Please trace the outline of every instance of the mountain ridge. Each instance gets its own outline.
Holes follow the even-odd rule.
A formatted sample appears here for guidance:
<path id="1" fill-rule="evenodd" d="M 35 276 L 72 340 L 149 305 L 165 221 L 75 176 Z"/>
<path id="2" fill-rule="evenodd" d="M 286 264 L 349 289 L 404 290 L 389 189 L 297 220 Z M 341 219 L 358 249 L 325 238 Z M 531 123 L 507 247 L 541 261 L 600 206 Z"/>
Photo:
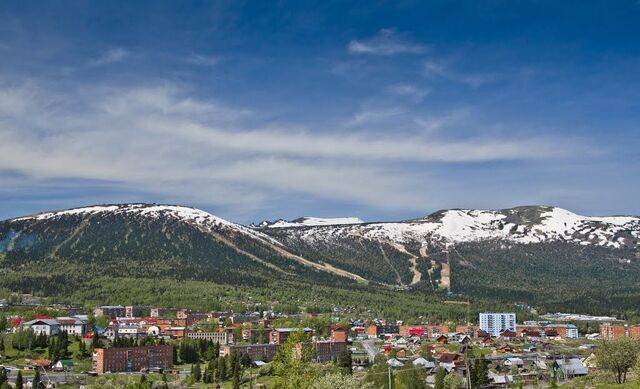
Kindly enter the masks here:
<path id="1" fill-rule="evenodd" d="M 362 222 L 358 219 L 303 218 L 278 227 L 240 225 L 195 208 L 172 205 L 134 203 L 130 204 L 106 204 L 33 214 L 0 222 L 0 260 L 3 274 L 14 274 L 13 281 L 0 281 L 0 287 L 25 287 L 17 273 L 26 269 L 35 272 L 49 271 L 64 278 L 68 272 L 76 272 L 78 278 L 88 274 L 113 277 L 168 278 L 243 285 L 261 285 L 281 278 L 345 288 L 358 283 L 436 293 L 444 292 L 499 299 L 537 302 L 578 301 L 588 287 L 598 305 L 607 306 L 611 295 L 636 293 L 640 267 L 640 218 L 581 216 L 561 208 L 545 206 L 528 206 L 494 210 L 451 209 L 438 211 L 421 218 L 395 222 Z M 567 297 L 560 298 L 548 294 L 560 287 L 567 290 Z"/>

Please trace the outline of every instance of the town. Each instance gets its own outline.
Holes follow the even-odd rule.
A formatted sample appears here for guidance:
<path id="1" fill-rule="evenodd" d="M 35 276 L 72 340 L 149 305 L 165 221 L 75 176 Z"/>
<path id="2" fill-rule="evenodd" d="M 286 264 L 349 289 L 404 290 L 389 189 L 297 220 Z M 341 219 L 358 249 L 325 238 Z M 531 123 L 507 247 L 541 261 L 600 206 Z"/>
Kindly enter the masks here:
<path id="1" fill-rule="evenodd" d="M 0 382 L 16 388 L 75 387 L 90 387 L 119 380 L 155 380 L 180 387 L 267 388 L 275 381 L 272 363 L 287 345 L 309 344 L 309 362 L 318 365 L 336 365 L 363 379 L 388 387 L 390 382 L 405 376 L 423 382 L 421 387 L 444 388 L 490 388 L 556 386 L 587 375 L 598 366 L 595 351 L 598 342 L 621 338 L 640 339 L 640 325 L 628 325 L 615 319 L 586 326 L 599 331 L 582 334 L 575 324 L 545 320 L 517 322 L 516 313 L 479 313 L 477 323 L 425 323 L 408 325 L 399 321 L 344 319 L 312 314 L 287 314 L 270 311 L 237 313 L 233 312 L 198 312 L 182 309 L 135 306 L 100 306 L 88 312 L 81 308 L 64 306 L 38 307 L 22 316 L 13 313 L 11 304 L 4 304 L 0 319 L 1 338 L 0 351 Z M 64 316 L 42 314 L 48 311 L 55 313 L 64 312 Z"/>

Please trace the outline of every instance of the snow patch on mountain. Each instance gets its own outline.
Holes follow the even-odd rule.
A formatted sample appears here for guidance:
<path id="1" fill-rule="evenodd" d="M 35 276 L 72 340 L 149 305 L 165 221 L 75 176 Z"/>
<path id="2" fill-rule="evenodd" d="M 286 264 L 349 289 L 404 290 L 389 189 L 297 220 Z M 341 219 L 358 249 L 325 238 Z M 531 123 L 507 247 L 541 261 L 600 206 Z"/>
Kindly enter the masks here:
<path id="1" fill-rule="evenodd" d="M 304 217 L 290 221 L 280 220 L 270 224 L 268 223 L 260 224 L 269 228 L 283 228 L 298 227 L 319 226 L 342 225 L 361 224 L 365 222 L 356 217 L 332 218 Z"/>
<path id="2" fill-rule="evenodd" d="M 637 241 L 640 236 L 640 218 L 623 216 L 617 217 L 593 217 L 581 216 L 561 208 L 549 207 L 523 207 L 504 210 L 473 210 L 457 209 L 441 211 L 421 219 L 403 222 L 359 224 L 355 225 L 318 225 L 313 228 L 292 229 L 292 232 L 308 243 L 315 241 L 324 241 L 339 237 L 358 236 L 369 239 L 391 241 L 400 243 L 417 242 L 441 242 L 445 247 L 460 242 L 499 240 L 522 244 L 564 241 L 584 245 L 597 245 L 615 248 L 637 245 Z M 309 227 L 302 225 L 290 225 L 287 227 Z"/>
<path id="3" fill-rule="evenodd" d="M 15 219 L 12 221 L 37 220 L 42 220 L 53 219 L 68 216 L 92 216 L 102 214 L 117 214 L 137 215 L 148 218 L 160 219 L 167 217 L 173 218 L 196 226 L 202 230 L 208 231 L 212 231 L 217 228 L 230 229 L 262 239 L 267 240 L 271 243 L 280 245 L 281 244 L 269 236 L 253 229 L 226 220 L 199 209 L 188 207 L 172 205 L 136 204 L 122 204 L 118 205 L 101 205 L 57 211 L 47 212 Z"/>

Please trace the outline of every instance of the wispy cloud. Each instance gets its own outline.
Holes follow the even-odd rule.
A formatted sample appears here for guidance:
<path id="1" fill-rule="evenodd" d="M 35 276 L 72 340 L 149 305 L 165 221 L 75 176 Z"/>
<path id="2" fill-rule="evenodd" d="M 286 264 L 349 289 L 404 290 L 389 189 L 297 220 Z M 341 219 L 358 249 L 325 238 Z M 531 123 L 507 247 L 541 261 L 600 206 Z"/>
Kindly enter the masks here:
<path id="1" fill-rule="evenodd" d="M 399 54 L 420 54 L 427 51 L 428 46 L 412 42 L 394 29 L 382 29 L 373 37 L 366 39 L 355 39 L 350 41 L 347 46 L 348 52 L 352 54 L 363 54 L 383 56 L 387 56 Z"/>
<path id="2" fill-rule="evenodd" d="M 130 54 L 128 50 L 120 47 L 115 47 L 109 49 L 103 53 L 98 57 L 89 61 L 88 64 L 92 66 L 100 66 L 119 62 L 125 59 Z"/>
<path id="3" fill-rule="evenodd" d="M 406 112 L 407 111 L 400 107 L 375 107 L 365 106 L 355 114 L 347 124 L 352 126 L 385 121 L 394 117 L 396 117 Z"/>
<path id="4" fill-rule="evenodd" d="M 423 172 L 403 169 L 398 163 L 411 164 L 554 159 L 563 158 L 572 150 L 586 151 L 580 145 L 562 138 L 480 138 L 451 140 L 430 137 L 389 134 L 375 136 L 352 131 L 348 128 L 317 132 L 274 126 L 259 128 L 248 126 L 244 120 L 255 115 L 249 110 L 232 108 L 216 102 L 193 99 L 186 90 L 170 84 L 154 86 L 113 88 L 96 85 L 68 90 L 61 94 L 31 83 L 10 87 L 0 86 L 0 171 L 15 171 L 37 180 L 60 178 L 96 180 L 115 183 L 121 186 L 196 203 L 211 203 L 245 209 L 254 209 L 270 198 L 265 193 L 297 192 L 312 196 L 358 202 L 385 209 L 421 208 L 421 199 L 429 184 Z M 374 112 L 362 113 L 358 121 L 377 120 Z"/>
<path id="5" fill-rule="evenodd" d="M 211 55 L 205 55 L 192 53 L 185 57 L 185 62 L 196 65 L 205 66 L 213 66 L 217 65 L 220 61 L 220 57 Z"/>
<path id="6" fill-rule="evenodd" d="M 436 79 L 437 78 L 445 79 L 450 81 L 467 85 L 473 88 L 477 88 L 485 84 L 495 81 L 496 77 L 494 74 L 471 74 L 459 72 L 452 69 L 447 63 L 432 61 L 427 61 L 423 63 L 424 69 L 424 74 L 428 77 Z"/>
<path id="7" fill-rule="evenodd" d="M 421 88 L 411 84 L 396 84 L 394 85 L 389 85 L 386 89 L 387 94 L 404 97 L 408 98 L 414 102 L 420 102 L 429 94 L 429 90 Z"/>

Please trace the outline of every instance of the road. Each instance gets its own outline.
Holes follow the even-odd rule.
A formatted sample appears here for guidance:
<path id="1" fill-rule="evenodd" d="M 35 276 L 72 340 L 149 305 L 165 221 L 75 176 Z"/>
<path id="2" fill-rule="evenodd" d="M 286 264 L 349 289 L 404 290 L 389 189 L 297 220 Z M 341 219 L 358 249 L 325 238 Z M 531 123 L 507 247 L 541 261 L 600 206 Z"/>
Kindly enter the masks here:
<path id="1" fill-rule="evenodd" d="M 363 341 L 362 340 L 362 344 L 364 349 L 368 355 L 370 361 L 372 364 L 375 358 L 375 357 L 378 353 L 378 349 L 375 345 L 375 339 L 368 339 Z"/>

